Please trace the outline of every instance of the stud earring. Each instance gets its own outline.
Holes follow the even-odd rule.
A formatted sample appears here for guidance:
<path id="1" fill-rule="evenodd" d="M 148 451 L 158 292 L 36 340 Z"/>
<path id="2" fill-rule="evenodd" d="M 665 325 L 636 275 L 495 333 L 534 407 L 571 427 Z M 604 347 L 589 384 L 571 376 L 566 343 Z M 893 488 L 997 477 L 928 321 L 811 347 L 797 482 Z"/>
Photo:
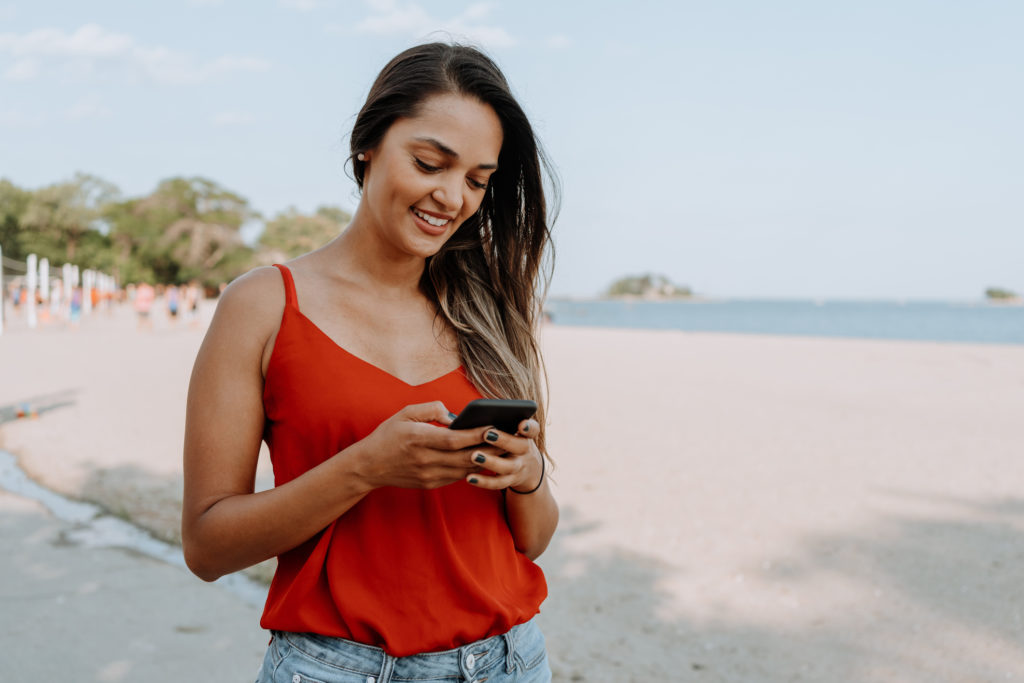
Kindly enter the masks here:
<path id="1" fill-rule="evenodd" d="M 365 154 L 361 152 L 357 154 L 357 160 L 363 162 L 365 161 Z"/>

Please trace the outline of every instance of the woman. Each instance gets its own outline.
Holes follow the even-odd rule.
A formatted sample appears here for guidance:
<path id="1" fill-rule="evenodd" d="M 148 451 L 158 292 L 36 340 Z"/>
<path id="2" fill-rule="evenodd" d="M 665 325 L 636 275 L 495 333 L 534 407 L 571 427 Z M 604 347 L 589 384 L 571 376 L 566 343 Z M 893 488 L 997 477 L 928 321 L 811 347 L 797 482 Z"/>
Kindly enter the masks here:
<path id="1" fill-rule="evenodd" d="M 542 572 L 534 563 L 553 535 L 559 514 L 545 475 L 543 365 L 534 334 L 540 311 L 536 290 L 550 239 L 538 147 L 528 121 L 495 64 L 473 48 L 432 43 L 407 50 L 388 63 L 376 80 L 351 134 L 351 161 L 362 198 L 349 227 L 326 246 L 281 266 L 257 269 L 234 282 L 224 293 L 196 361 L 189 392 L 185 447 L 184 551 L 190 569 L 208 581 L 277 555 L 278 564 L 261 623 L 273 633 L 258 681 L 545 681 L 551 678 L 542 636 L 532 620 L 547 592 Z M 470 400 L 484 396 L 535 399 L 542 408 L 512 435 L 490 428 L 451 430 L 446 427 Z M 254 477 L 261 438 L 269 443 L 276 488 L 254 494 Z"/>

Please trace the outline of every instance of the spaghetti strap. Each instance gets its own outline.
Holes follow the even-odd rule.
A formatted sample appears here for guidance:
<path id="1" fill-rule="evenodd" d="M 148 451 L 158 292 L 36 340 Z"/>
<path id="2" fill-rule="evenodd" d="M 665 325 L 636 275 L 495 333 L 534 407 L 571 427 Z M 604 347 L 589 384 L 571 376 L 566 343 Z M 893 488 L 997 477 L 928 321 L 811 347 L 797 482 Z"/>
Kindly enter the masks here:
<path id="1" fill-rule="evenodd" d="M 293 278 L 291 272 L 285 265 L 279 264 L 272 264 L 281 271 L 286 293 L 286 304 L 292 306 L 298 311 L 298 305 L 296 292 Z"/>

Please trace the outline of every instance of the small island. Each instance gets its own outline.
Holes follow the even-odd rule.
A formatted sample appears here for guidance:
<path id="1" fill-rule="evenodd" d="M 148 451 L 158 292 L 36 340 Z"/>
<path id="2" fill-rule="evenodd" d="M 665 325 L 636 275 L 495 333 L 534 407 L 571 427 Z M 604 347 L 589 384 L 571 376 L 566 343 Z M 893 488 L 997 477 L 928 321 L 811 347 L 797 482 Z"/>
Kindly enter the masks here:
<path id="1" fill-rule="evenodd" d="M 995 287 L 991 287 L 985 290 L 985 296 L 989 303 L 1004 304 L 1022 304 L 1024 301 L 1020 295 L 1013 291 L 1003 288 Z"/>
<path id="2" fill-rule="evenodd" d="M 691 298 L 694 294 L 689 287 L 677 285 L 671 282 L 666 276 L 658 274 L 643 274 L 623 277 L 612 283 L 605 294 L 605 298 L 620 299 L 639 299 L 657 301 Z"/>

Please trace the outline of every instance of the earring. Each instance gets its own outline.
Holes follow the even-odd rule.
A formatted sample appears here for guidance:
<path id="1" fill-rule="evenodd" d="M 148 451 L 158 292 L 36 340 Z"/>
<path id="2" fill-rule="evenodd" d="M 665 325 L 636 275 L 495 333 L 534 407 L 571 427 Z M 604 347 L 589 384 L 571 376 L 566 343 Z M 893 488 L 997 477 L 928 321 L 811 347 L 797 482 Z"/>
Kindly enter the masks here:
<path id="1" fill-rule="evenodd" d="M 361 152 L 357 154 L 357 160 L 363 162 L 365 161 L 365 154 Z"/>

